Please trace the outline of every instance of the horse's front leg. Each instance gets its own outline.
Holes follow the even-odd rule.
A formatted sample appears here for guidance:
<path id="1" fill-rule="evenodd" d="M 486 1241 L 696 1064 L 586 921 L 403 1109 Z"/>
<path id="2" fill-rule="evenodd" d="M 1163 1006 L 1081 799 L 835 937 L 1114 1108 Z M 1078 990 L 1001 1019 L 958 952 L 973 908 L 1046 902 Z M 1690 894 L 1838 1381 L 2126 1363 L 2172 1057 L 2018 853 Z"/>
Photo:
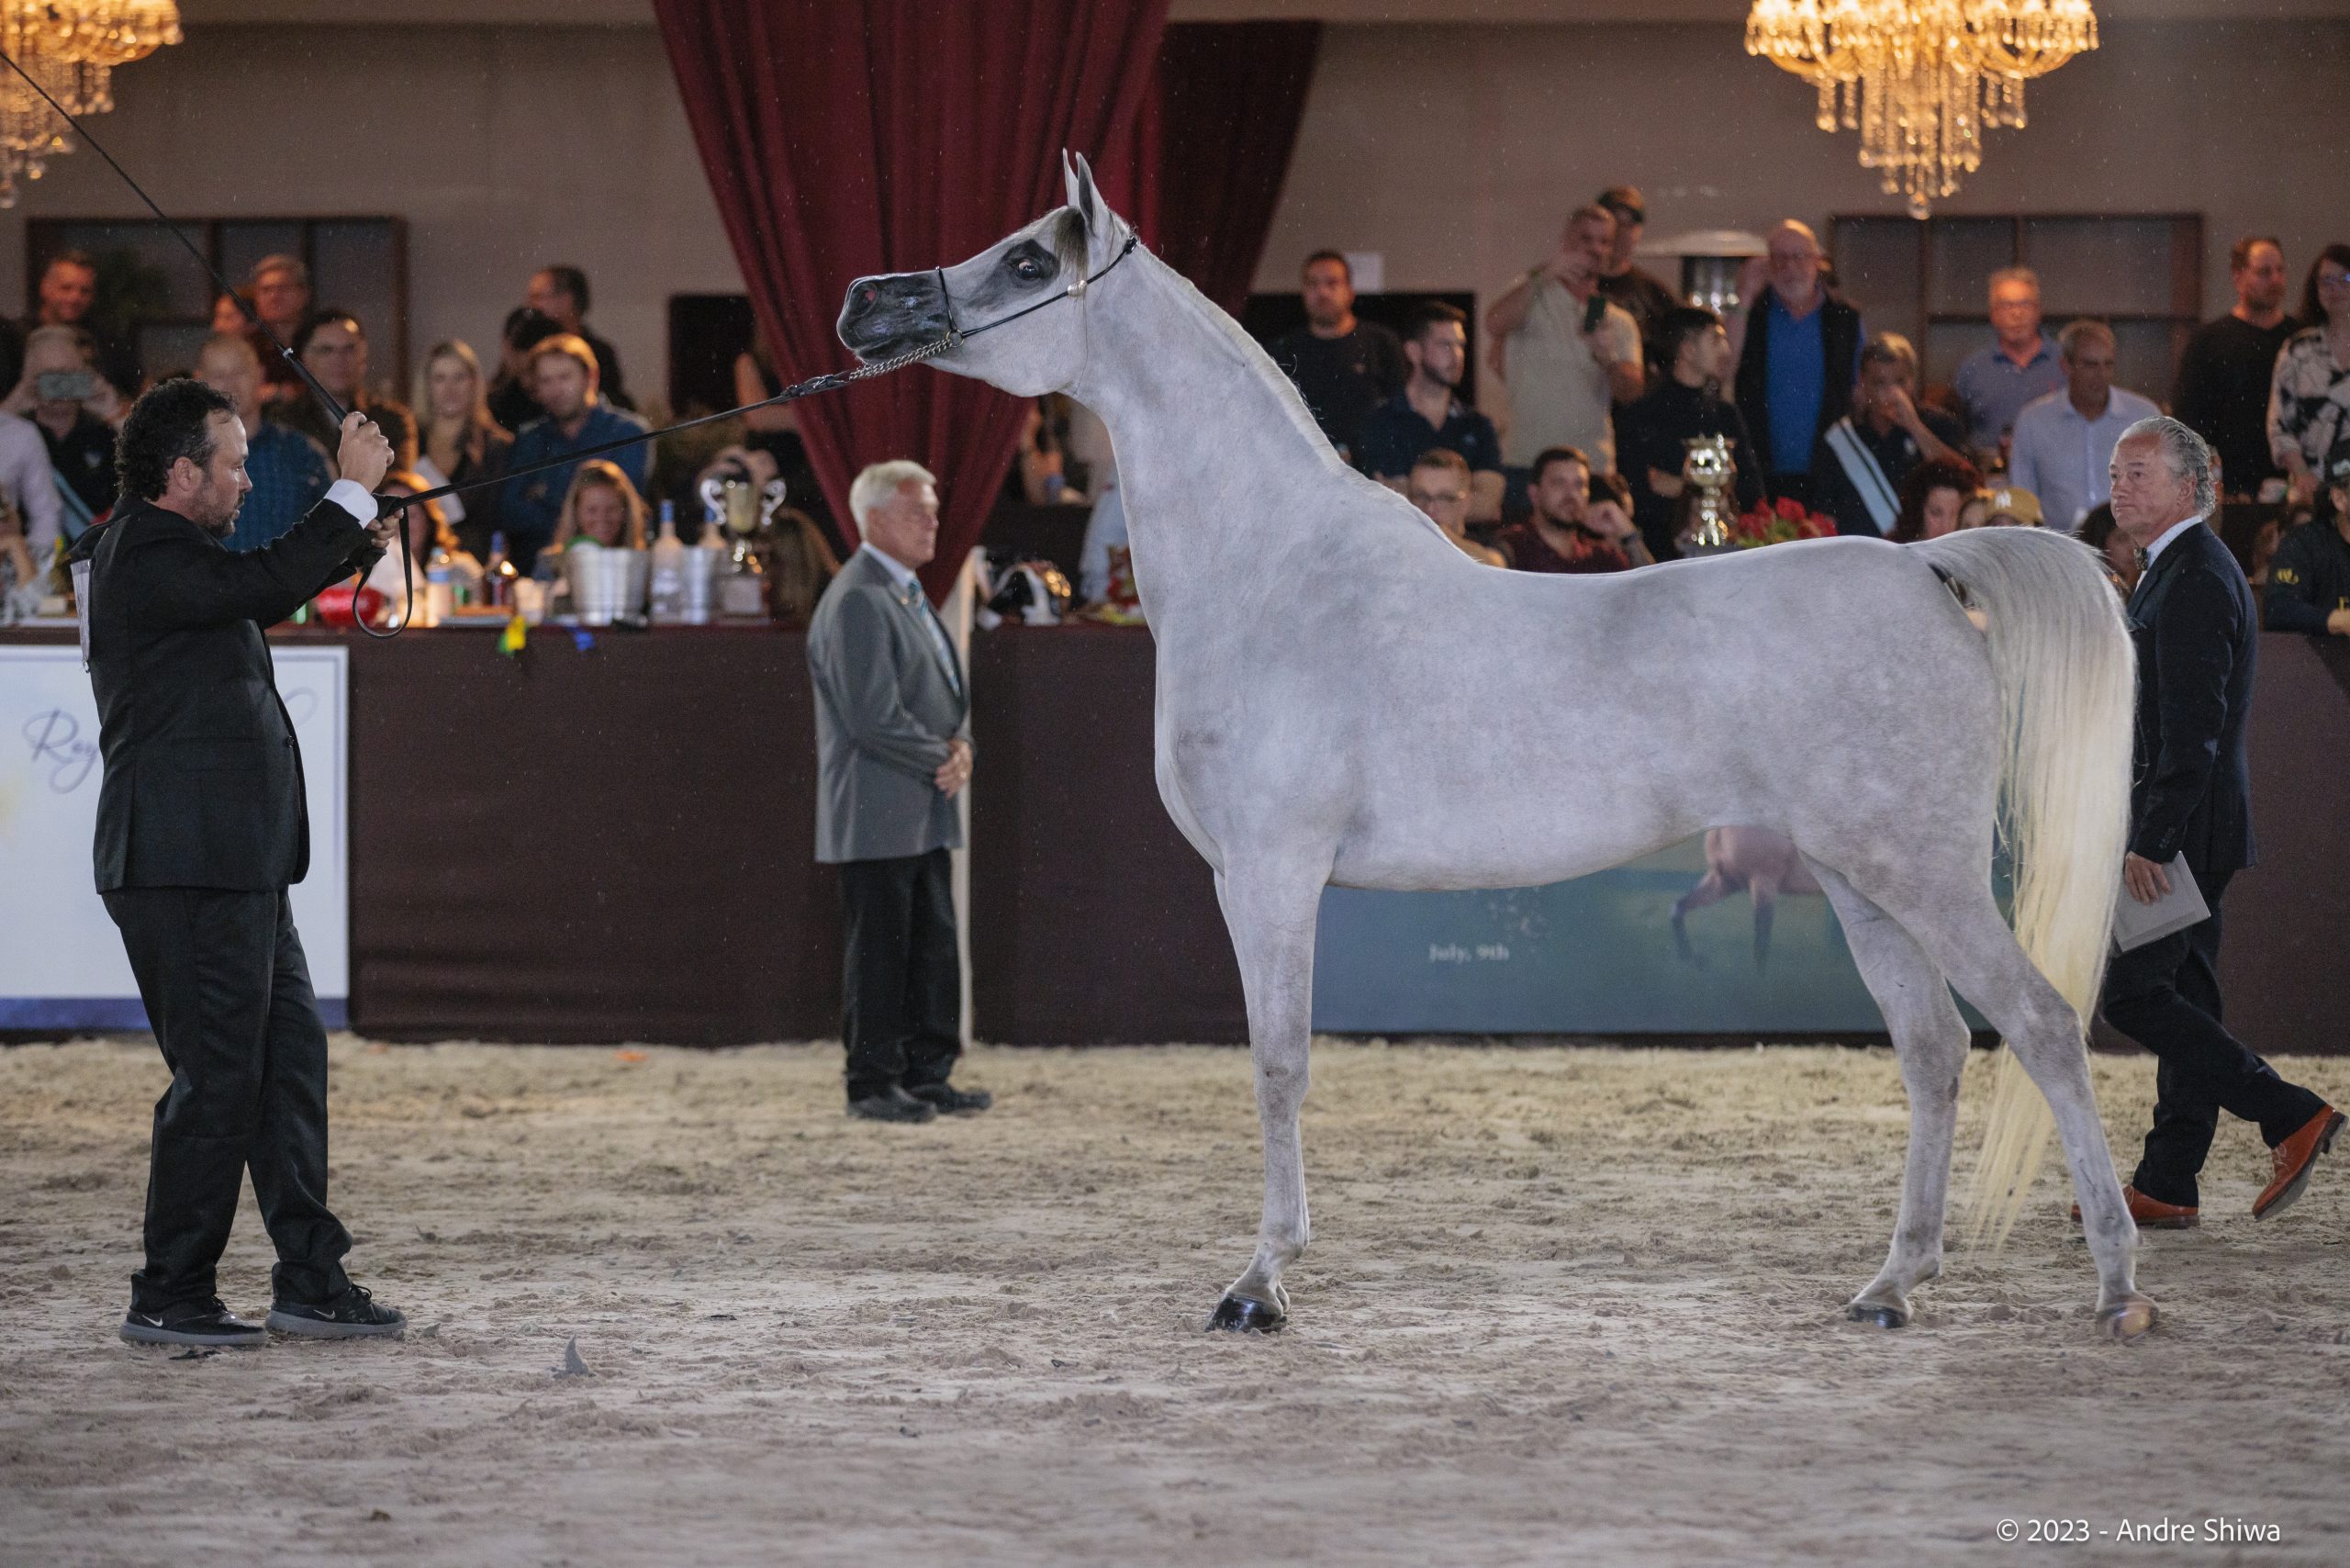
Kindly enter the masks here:
<path id="1" fill-rule="evenodd" d="M 1208 1323 L 1211 1329 L 1271 1331 L 1284 1325 L 1289 1302 L 1280 1276 L 1305 1248 L 1310 1232 L 1298 1117 L 1308 1085 L 1313 952 L 1322 878 L 1303 876 L 1278 877 L 1235 866 L 1229 857 L 1216 884 L 1243 980 L 1263 1142 L 1265 1197 L 1257 1248 L 1248 1266 L 1225 1292 Z"/>

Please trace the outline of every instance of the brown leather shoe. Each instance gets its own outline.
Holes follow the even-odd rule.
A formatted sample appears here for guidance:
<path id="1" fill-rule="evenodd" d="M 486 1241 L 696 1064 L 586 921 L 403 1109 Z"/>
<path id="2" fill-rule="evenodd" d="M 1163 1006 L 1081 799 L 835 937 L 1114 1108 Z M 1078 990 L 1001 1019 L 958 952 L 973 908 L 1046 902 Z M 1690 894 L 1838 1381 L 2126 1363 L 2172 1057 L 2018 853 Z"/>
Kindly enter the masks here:
<path id="1" fill-rule="evenodd" d="M 2328 1105 L 2272 1150 L 2276 1176 L 2253 1204 L 2253 1216 L 2258 1220 L 2281 1212 L 2298 1199 L 2306 1185 L 2317 1157 L 2329 1151 L 2338 1132 L 2350 1118 Z"/>
<path id="2" fill-rule="evenodd" d="M 2186 1229 L 2199 1226 L 2199 1209 L 2194 1205 L 2173 1205 L 2146 1196 L 2132 1186 L 2124 1185 L 2123 1193 L 2130 1215 L 2139 1229 Z M 2077 1203 L 2072 1206 L 2071 1216 L 2074 1223 L 2081 1224 L 2081 1212 Z"/>

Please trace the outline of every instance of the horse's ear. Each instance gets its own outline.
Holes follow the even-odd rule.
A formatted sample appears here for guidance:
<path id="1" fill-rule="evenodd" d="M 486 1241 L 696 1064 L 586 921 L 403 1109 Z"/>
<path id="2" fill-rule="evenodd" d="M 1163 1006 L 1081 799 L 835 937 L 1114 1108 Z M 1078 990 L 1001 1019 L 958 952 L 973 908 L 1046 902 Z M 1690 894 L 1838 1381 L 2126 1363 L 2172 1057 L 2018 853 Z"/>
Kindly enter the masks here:
<path id="1" fill-rule="evenodd" d="M 1108 215 L 1096 188 L 1088 162 L 1083 156 L 1064 151 L 1067 205 L 1080 213 L 1090 234 L 1098 238 L 1107 232 Z"/>

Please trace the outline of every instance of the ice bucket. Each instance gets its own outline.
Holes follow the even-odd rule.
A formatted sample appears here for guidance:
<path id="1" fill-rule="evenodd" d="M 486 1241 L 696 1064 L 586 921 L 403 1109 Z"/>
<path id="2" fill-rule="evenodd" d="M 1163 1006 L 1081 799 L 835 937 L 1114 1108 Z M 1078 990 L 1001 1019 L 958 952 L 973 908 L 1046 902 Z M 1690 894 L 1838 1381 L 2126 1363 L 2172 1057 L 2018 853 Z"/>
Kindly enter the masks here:
<path id="1" fill-rule="evenodd" d="M 582 625 L 609 626 L 618 618 L 641 615 L 646 604 L 650 561 L 646 551 L 622 548 L 606 548 L 581 541 L 565 552 L 565 568 L 571 593 L 573 611 Z"/>

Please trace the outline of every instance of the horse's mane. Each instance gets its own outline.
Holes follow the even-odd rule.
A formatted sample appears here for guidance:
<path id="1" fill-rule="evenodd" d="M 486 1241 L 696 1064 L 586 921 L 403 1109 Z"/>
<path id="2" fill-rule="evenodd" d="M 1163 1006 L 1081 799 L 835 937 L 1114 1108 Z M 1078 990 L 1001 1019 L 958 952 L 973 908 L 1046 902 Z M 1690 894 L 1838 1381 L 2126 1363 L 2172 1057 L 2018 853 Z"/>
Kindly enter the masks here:
<path id="1" fill-rule="evenodd" d="M 1157 268 L 1173 286 L 1171 297 L 1206 330 L 1213 343 L 1224 353 L 1254 375 L 1272 393 L 1289 423 L 1330 468 L 1351 476 L 1355 472 L 1342 461 L 1313 419 L 1298 389 L 1262 346 L 1178 271 L 1152 254 Z"/>

